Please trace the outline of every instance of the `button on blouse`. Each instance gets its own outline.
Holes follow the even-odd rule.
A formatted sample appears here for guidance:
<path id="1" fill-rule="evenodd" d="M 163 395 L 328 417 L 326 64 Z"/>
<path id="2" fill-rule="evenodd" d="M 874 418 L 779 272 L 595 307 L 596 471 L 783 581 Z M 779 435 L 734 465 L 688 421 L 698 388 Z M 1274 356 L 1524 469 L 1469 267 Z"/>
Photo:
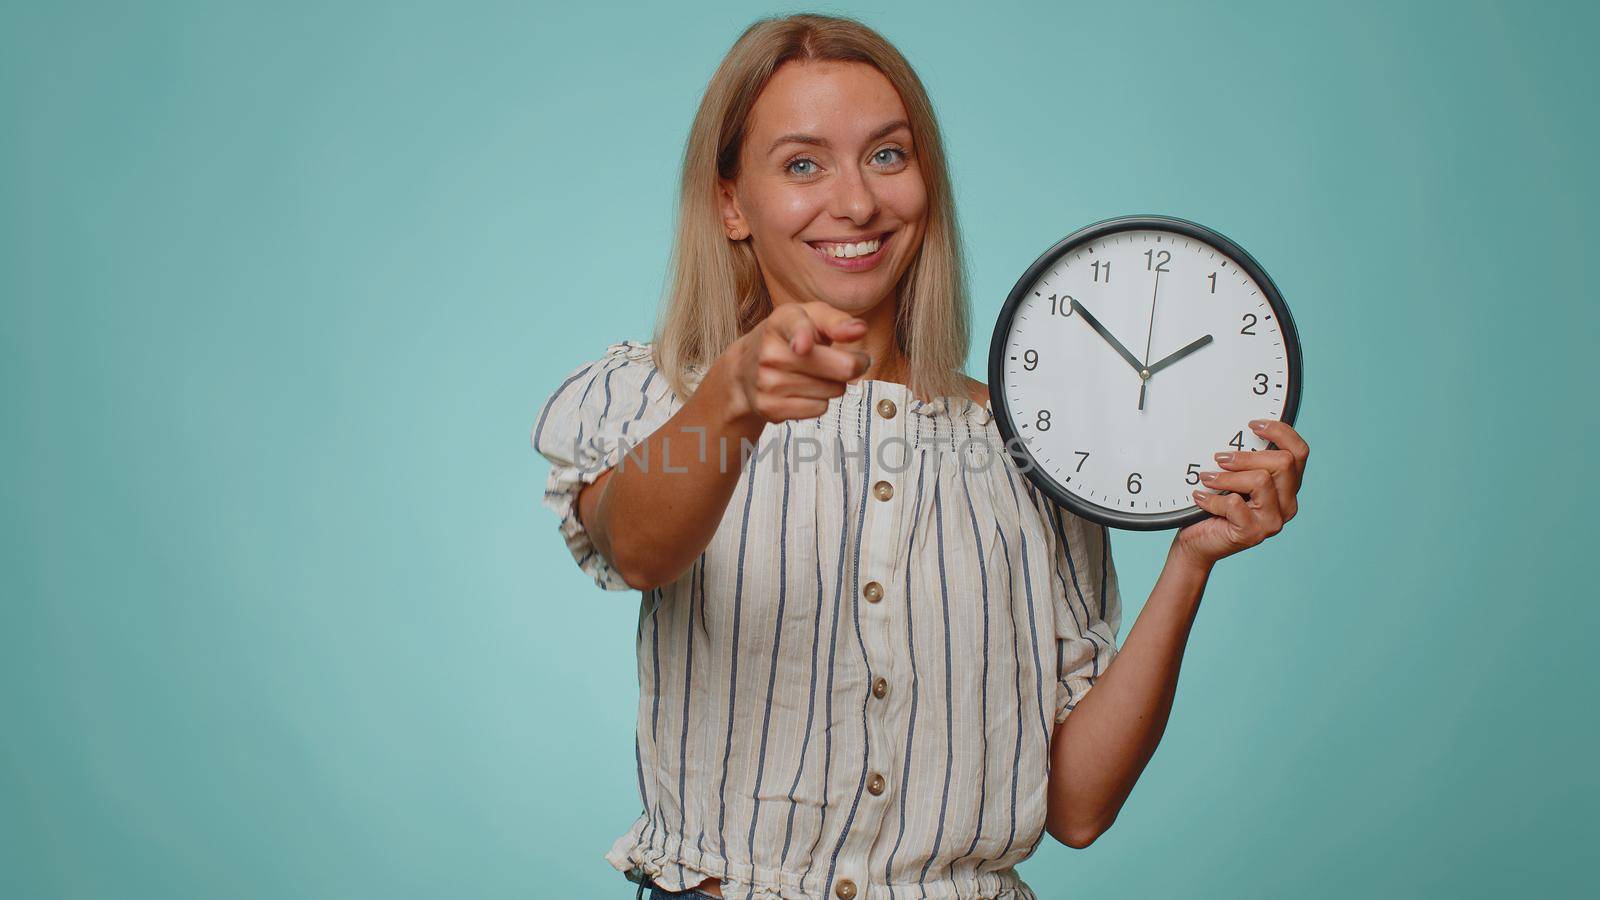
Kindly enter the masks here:
<path id="1" fill-rule="evenodd" d="M 1013 867 L 1033 853 L 1044 832 L 1050 737 L 1115 656 L 1122 609 L 1107 531 L 1050 502 L 1010 463 L 988 408 L 967 398 L 918 399 L 901 383 L 855 382 L 818 418 L 767 425 L 707 549 L 675 582 L 641 593 L 637 648 L 637 778 L 642 810 L 605 856 L 615 868 L 677 892 L 715 876 L 729 898 L 1033 898 Z M 532 444 L 552 464 L 542 502 L 559 516 L 559 532 L 581 570 L 607 591 L 629 588 L 594 547 L 576 514 L 577 493 L 682 406 L 652 362 L 649 344 L 625 340 L 569 373 L 535 415 Z"/>

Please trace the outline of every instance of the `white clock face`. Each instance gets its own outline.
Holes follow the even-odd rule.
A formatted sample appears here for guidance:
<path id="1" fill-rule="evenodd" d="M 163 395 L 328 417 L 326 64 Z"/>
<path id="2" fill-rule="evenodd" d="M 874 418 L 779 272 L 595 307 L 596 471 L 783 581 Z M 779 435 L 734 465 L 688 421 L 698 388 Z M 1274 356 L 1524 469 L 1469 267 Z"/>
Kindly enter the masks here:
<path id="1" fill-rule="evenodd" d="M 1003 395 L 1016 440 L 1024 442 L 1034 465 L 1080 501 L 1127 516 L 1168 516 L 1196 507 L 1190 492 L 1201 488 L 1196 472 L 1220 469 L 1212 454 L 1229 450 L 1260 450 L 1269 446 L 1247 427 L 1252 418 L 1282 419 L 1293 386 L 1284 329 L 1259 284 L 1224 253 L 1201 240 L 1168 231 L 1140 230 L 1107 234 L 1061 255 L 1026 291 L 1003 342 Z"/>

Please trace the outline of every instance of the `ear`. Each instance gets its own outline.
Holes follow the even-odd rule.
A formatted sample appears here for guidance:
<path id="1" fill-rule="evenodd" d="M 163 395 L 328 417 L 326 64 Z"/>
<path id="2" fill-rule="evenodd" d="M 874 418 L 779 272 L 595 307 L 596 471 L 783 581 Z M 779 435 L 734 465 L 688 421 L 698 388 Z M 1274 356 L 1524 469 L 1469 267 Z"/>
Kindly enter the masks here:
<path id="1" fill-rule="evenodd" d="M 730 240 L 738 241 L 746 239 L 750 233 L 750 229 L 738 205 L 734 182 L 718 178 L 719 196 L 725 233 Z"/>

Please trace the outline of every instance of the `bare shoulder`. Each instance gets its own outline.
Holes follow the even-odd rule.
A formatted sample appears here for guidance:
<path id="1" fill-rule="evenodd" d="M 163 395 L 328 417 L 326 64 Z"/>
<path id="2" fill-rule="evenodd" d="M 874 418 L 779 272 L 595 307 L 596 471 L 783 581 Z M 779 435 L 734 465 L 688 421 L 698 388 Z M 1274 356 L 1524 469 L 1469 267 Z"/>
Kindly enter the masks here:
<path id="1" fill-rule="evenodd" d="M 989 401 L 989 393 L 987 385 L 969 377 L 963 376 L 967 384 L 969 395 L 975 402 L 981 405 L 986 405 Z"/>

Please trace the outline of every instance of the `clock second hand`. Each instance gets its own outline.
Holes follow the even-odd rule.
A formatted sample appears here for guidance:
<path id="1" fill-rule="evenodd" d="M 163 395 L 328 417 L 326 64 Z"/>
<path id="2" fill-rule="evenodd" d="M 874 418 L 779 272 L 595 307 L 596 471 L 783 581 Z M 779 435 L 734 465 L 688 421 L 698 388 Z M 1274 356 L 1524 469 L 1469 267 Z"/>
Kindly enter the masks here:
<path id="1" fill-rule="evenodd" d="M 1147 343 L 1144 355 L 1143 367 L 1140 371 L 1141 382 L 1138 406 L 1139 412 L 1144 409 L 1146 390 L 1151 373 L 1148 368 L 1149 354 L 1153 332 L 1153 324 L 1157 298 L 1159 290 L 1159 277 L 1162 270 L 1158 267 L 1155 271 L 1155 277 L 1152 295 L 1152 303 L 1147 334 Z"/>

